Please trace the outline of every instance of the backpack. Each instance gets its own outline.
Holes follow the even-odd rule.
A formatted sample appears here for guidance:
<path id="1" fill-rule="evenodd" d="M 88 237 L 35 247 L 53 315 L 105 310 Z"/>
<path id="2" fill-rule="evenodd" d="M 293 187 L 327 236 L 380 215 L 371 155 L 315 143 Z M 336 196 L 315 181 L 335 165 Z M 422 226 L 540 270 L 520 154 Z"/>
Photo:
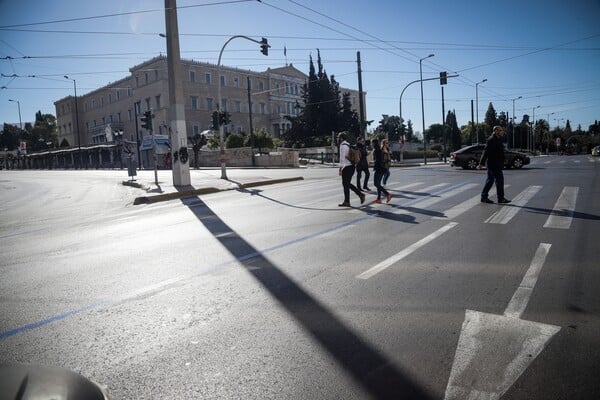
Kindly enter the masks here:
<path id="1" fill-rule="evenodd" d="M 354 146 L 347 145 L 349 146 L 349 150 L 347 156 L 346 154 L 346 159 L 350 161 L 353 165 L 357 165 L 360 161 L 361 157 L 361 153 L 359 149 Z"/>

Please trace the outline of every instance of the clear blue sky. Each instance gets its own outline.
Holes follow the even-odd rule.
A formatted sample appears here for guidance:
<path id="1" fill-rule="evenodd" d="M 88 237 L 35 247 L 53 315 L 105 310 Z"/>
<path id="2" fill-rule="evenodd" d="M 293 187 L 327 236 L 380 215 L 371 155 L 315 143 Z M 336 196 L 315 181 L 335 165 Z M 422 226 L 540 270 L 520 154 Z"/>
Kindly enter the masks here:
<path id="1" fill-rule="evenodd" d="M 256 44 L 240 39 L 232 41 L 226 48 L 221 64 L 258 71 L 285 65 L 283 48 L 287 48 L 287 61 L 307 74 L 309 54 L 315 59 L 319 48 L 327 74 L 335 76 L 342 86 L 358 89 L 356 51 L 361 53 L 364 89 L 367 93 L 367 119 L 374 120 L 371 131 L 384 114 L 398 115 L 400 93 L 408 83 L 419 78 L 419 59 L 432 53 L 436 56 L 423 61 L 423 78 L 437 77 L 440 71 L 460 74 L 445 86 L 445 109 L 456 111 L 459 125 L 467 124 L 471 117 L 470 101 L 476 98 L 475 83 L 488 79 L 478 86 L 479 121 L 483 121 L 488 104 L 492 102 L 496 111 L 512 112 L 512 99 L 522 96 L 515 104 L 517 121 L 534 110 L 536 119 L 549 117 L 552 127 L 569 119 L 574 130 L 579 123 L 586 130 L 600 115 L 600 0 L 547 0 L 465 1 L 444 2 L 428 0 L 412 1 L 292 0 L 204 1 L 178 0 L 182 58 L 216 63 L 219 50 L 230 36 L 241 34 L 256 38 L 267 37 L 272 47 L 268 57 L 264 57 Z M 159 0 L 105 0 L 101 1 L 59 0 L 40 2 L 36 0 L 0 1 L 0 93 L 0 122 L 18 122 L 17 103 L 7 99 L 19 100 L 23 122 L 33 120 L 36 111 L 55 114 L 54 101 L 73 93 L 73 85 L 64 75 L 76 79 L 78 94 L 84 94 L 126 76 L 129 68 L 166 51 L 165 40 L 157 35 L 164 31 L 164 2 Z M 424 83 L 425 124 L 440 123 L 442 119 L 440 84 L 436 81 Z M 402 101 L 402 117 L 412 120 L 416 132 L 422 130 L 419 84 L 414 84 L 405 91 Z"/>

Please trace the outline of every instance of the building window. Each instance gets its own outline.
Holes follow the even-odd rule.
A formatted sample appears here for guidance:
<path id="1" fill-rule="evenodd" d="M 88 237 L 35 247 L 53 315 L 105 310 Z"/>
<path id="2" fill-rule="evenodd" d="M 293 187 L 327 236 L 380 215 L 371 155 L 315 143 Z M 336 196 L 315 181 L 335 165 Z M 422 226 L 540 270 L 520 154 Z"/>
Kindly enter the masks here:
<path id="1" fill-rule="evenodd" d="M 141 113 L 141 102 L 139 101 L 135 103 L 135 106 L 136 112 L 139 116 Z"/>
<path id="2" fill-rule="evenodd" d="M 110 94 L 108 94 L 108 101 L 110 105 L 112 102 L 112 95 Z"/>
<path id="3" fill-rule="evenodd" d="M 241 112 L 241 102 L 239 101 L 235 101 L 235 111 L 237 112 Z"/>
<path id="4" fill-rule="evenodd" d="M 266 107 L 265 103 L 260 103 L 260 112 L 261 114 L 265 114 L 266 112 Z"/>
<path id="5" fill-rule="evenodd" d="M 239 79 L 238 77 L 234 77 L 233 80 L 233 85 L 235 88 L 239 88 Z"/>
<path id="6" fill-rule="evenodd" d="M 155 80 L 159 80 L 159 72 L 157 68 L 155 71 L 154 69 L 155 75 Z"/>
<path id="7" fill-rule="evenodd" d="M 195 96 L 191 96 L 191 109 L 196 110 L 198 110 L 198 97 Z"/>
<path id="8" fill-rule="evenodd" d="M 194 124 L 192 128 L 193 134 L 194 135 L 198 135 L 200 133 L 200 129 L 199 125 L 195 124 Z"/>
<path id="9" fill-rule="evenodd" d="M 118 89 L 116 92 L 116 100 L 119 101 L 120 99 L 120 92 Z"/>
<path id="10" fill-rule="evenodd" d="M 206 72 L 205 75 L 205 83 L 207 84 L 211 84 L 211 74 L 210 72 Z"/>
<path id="11" fill-rule="evenodd" d="M 223 74 L 220 78 L 221 86 L 226 86 L 226 78 Z"/>
<path id="12" fill-rule="evenodd" d="M 146 73 L 145 71 L 144 76 L 145 84 L 148 84 L 149 80 L 147 71 Z"/>
<path id="13" fill-rule="evenodd" d="M 259 81 L 258 86 L 258 90 L 260 91 L 264 90 L 264 83 L 263 81 Z"/>
<path id="14" fill-rule="evenodd" d="M 136 87 L 139 87 L 139 77 L 137 76 L 136 75 L 135 80 Z"/>
<path id="15" fill-rule="evenodd" d="M 121 117 L 121 112 L 118 112 L 117 117 L 117 122 L 122 122 Z"/>
<path id="16" fill-rule="evenodd" d="M 221 107 L 222 111 L 228 111 L 227 106 L 227 99 L 222 99 L 222 102 Z"/>
<path id="17" fill-rule="evenodd" d="M 158 95 L 156 96 L 155 97 L 156 107 L 158 110 L 161 106 L 161 97 L 162 96 Z"/>
<path id="18" fill-rule="evenodd" d="M 150 98 L 146 98 L 145 100 L 146 106 L 146 110 L 150 110 L 151 108 L 151 100 Z"/>
<path id="19" fill-rule="evenodd" d="M 103 95 L 100 99 L 100 107 L 103 107 L 104 105 L 104 99 Z"/>
<path id="20" fill-rule="evenodd" d="M 93 110 L 96 106 L 96 102 L 95 99 L 92 99 L 92 108 Z"/>
<path id="21" fill-rule="evenodd" d="M 133 119 L 132 110 L 128 110 L 128 121 L 132 121 Z"/>
<path id="22" fill-rule="evenodd" d="M 127 96 L 130 97 L 132 96 L 132 90 L 129 86 L 127 89 Z"/>
<path id="23" fill-rule="evenodd" d="M 190 82 L 195 83 L 196 81 L 196 75 L 195 71 L 191 70 L 189 72 L 189 78 Z"/>
<path id="24" fill-rule="evenodd" d="M 214 105 L 213 98 L 206 98 L 206 104 L 207 110 L 212 111 L 214 107 Z"/>

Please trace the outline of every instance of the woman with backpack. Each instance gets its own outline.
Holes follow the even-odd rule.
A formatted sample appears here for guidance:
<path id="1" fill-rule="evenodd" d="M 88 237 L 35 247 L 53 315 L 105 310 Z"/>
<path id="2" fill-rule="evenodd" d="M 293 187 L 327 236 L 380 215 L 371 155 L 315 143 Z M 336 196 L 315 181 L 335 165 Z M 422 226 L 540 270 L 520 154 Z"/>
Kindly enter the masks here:
<path id="1" fill-rule="evenodd" d="M 381 196 L 384 195 L 386 196 L 386 203 L 389 203 L 392 197 L 390 193 L 382 186 L 381 181 L 385 171 L 383 156 L 383 153 L 379 143 L 379 139 L 373 139 L 372 142 L 373 147 L 374 163 L 374 184 L 377 189 L 377 199 L 373 202 L 377 203 L 381 203 Z"/>

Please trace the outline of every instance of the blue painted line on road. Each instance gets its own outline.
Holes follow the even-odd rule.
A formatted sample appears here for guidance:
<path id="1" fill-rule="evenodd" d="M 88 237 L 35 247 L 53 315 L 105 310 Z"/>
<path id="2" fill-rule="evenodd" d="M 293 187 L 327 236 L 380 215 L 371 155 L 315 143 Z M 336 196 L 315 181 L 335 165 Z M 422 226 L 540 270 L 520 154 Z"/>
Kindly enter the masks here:
<path id="1" fill-rule="evenodd" d="M 189 276 L 192 277 L 227 266 L 240 263 L 249 259 L 273 252 L 291 245 L 297 244 L 346 227 L 369 219 L 377 218 L 384 210 L 348 221 L 347 221 L 329 228 L 313 233 L 258 251 L 221 263 L 203 269 L 202 272 Z M 118 298 L 89 305 L 78 309 L 65 312 L 42 320 L 0 333 L 0 341 L 19 334 L 25 333 L 43 326 L 64 320 L 70 317 L 90 311 L 114 305 L 127 299 L 135 296 L 140 291 L 135 291 Z M 391 205 L 390 208 L 401 208 L 412 205 L 431 197 L 438 196 L 446 192 L 470 183 L 470 181 L 466 181 L 458 184 L 447 187 L 428 195 L 414 199 L 401 205 Z M 191 205 L 187 204 L 188 208 Z"/>
<path id="2" fill-rule="evenodd" d="M 56 315 L 46 319 L 42 320 L 29 324 L 7 331 L 0 333 L 0 341 L 15 335 L 27 332 L 48 324 L 63 320 L 69 317 L 103 307 L 108 303 L 98 303 L 96 304 L 90 305 L 83 307 L 79 309 L 68 311 L 64 313 Z"/>

